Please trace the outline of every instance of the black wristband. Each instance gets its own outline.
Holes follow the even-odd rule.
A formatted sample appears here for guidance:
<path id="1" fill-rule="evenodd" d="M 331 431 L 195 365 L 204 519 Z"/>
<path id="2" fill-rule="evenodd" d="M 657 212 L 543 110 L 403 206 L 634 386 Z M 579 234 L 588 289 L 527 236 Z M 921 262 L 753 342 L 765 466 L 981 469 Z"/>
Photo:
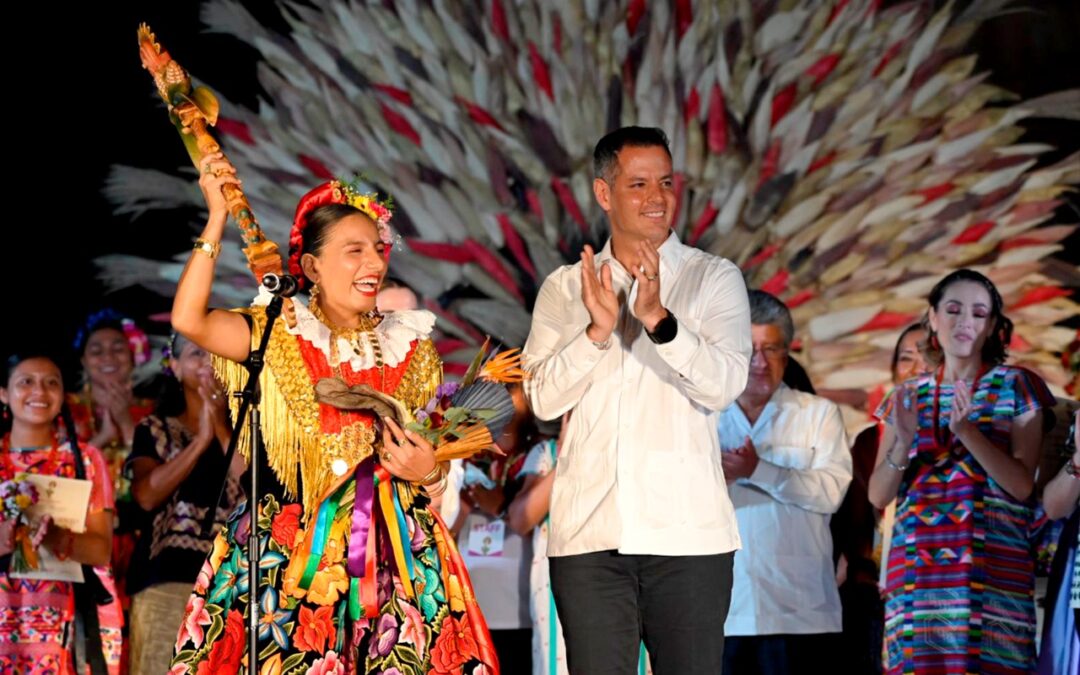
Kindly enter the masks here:
<path id="1" fill-rule="evenodd" d="M 646 334 L 651 341 L 656 344 L 665 344 L 672 341 L 676 337 L 678 329 L 678 324 L 674 315 L 668 310 L 666 316 L 656 324 L 653 331 L 646 330 Z"/>

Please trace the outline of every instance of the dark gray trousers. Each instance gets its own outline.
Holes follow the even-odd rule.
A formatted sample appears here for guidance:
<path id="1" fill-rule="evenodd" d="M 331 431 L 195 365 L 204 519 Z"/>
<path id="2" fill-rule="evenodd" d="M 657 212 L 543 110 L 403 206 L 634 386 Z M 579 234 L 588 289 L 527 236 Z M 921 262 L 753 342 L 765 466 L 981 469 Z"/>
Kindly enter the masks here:
<path id="1" fill-rule="evenodd" d="M 549 558 L 551 583 L 566 642 L 569 670 L 572 675 L 634 675 L 637 671 L 639 645 L 642 640 L 649 653 L 654 675 L 718 675 L 723 669 L 724 626 L 730 602 L 733 553 L 698 556 L 623 555 L 611 550 L 587 554 Z"/>

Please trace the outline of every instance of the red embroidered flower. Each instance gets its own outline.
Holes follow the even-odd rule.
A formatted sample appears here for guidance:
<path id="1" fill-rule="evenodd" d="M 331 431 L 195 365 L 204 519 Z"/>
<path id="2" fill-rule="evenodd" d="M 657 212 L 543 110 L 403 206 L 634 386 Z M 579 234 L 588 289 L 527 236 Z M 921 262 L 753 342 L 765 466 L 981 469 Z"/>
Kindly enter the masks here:
<path id="1" fill-rule="evenodd" d="M 306 606 L 300 606 L 297 626 L 294 634 L 295 646 L 302 651 L 313 651 L 324 654 L 328 640 L 332 643 L 335 639 L 335 629 L 333 623 L 333 607 L 329 606 L 321 607 L 313 611 Z"/>
<path id="2" fill-rule="evenodd" d="M 235 675 L 239 670 L 245 649 L 245 634 L 243 618 L 240 612 L 236 610 L 230 610 L 222 634 L 212 647 L 207 659 L 199 664 L 197 675 Z"/>
<path id="3" fill-rule="evenodd" d="M 280 513 L 276 515 L 272 522 L 271 531 L 272 538 L 279 544 L 288 549 L 292 549 L 296 534 L 299 528 L 299 519 L 301 512 L 301 506 L 298 504 L 289 504 L 282 509 Z"/>
<path id="4" fill-rule="evenodd" d="M 345 672 L 345 665 L 341 657 L 332 650 L 330 650 L 323 659 L 316 660 L 306 671 L 305 675 L 343 675 Z"/>
<path id="5" fill-rule="evenodd" d="M 479 658 L 479 648 L 474 638 L 467 614 L 458 621 L 451 616 L 445 618 L 438 638 L 431 651 L 431 659 L 432 669 L 429 674 L 434 673 L 440 675 L 460 672 L 463 665 L 473 658 Z"/>

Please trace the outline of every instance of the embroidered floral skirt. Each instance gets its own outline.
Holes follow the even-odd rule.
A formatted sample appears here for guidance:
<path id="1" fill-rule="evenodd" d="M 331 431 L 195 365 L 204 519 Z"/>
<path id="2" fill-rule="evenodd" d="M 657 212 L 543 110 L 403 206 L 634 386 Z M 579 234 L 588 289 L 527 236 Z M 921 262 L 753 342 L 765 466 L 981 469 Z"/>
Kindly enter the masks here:
<path id="1" fill-rule="evenodd" d="M 305 530 L 300 504 L 286 504 L 269 495 L 262 500 L 257 526 L 260 557 L 257 592 L 260 617 L 258 632 L 260 674 L 339 675 L 362 673 L 393 675 L 435 674 L 498 675 L 498 665 L 487 628 L 474 597 L 468 576 L 443 522 L 427 508 L 424 497 L 399 506 L 397 522 L 389 527 L 375 515 L 365 581 L 349 574 L 348 556 L 355 490 L 355 478 L 339 491 L 322 520 L 313 515 Z M 245 503 L 236 509 L 218 536 L 198 578 L 179 629 L 170 675 L 221 675 L 238 672 L 247 663 L 246 614 L 250 589 L 246 546 L 251 520 Z M 371 601 L 360 604 L 357 587 L 366 582 Z M 317 535 L 323 543 L 313 561 L 311 540 Z M 405 584 L 398 568 L 404 568 L 411 583 Z M 394 547 L 395 532 L 402 543 Z"/>

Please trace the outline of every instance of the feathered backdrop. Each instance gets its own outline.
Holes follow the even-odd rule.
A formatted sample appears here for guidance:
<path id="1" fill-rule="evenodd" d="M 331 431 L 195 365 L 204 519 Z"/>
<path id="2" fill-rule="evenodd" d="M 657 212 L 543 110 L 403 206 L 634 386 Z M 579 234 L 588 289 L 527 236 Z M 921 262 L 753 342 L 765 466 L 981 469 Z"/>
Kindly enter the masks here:
<path id="1" fill-rule="evenodd" d="M 257 76 L 267 96 L 254 111 L 230 104 L 224 90 L 219 131 L 267 236 L 284 245 L 296 200 L 317 181 L 360 172 L 394 198 L 405 247 L 392 256 L 393 273 L 415 288 L 440 319 L 442 352 L 452 360 L 465 360 L 488 334 L 508 345 L 522 345 L 529 331 L 531 302 L 547 273 L 576 257 L 583 243 L 606 239 L 605 221 L 592 196 L 591 148 L 606 131 L 623 124 L 660 125 L 670 136 L 680 202 L 674 225 L 683 240 L 739 263 L 750 285 L 776 293 L 793 308 L 804 362 L 819 387 L 871 389 L 889 380 L 889 355 L 899 329 L 920 317 L 930 287 L 953 267 L 974 266 L 997 282 L 1017 327 L 1013 359 L 1038 369 L 1058 392 L 1070 379 L 1059 357 L 1076 332 L 1057 324 L 1079 313 L 1070 290 L 1080 286 L 1078 269 L 1054 258 L 1075 223 L 1049 224 L 1066 191 L 1080 180 L 1080 152 L 1048 167 L 1038 161 L 1051 147 L 1023 142 L 1020 121 L 1033 115 L 1080 119 L 1080 90 L 1022 102 L 991 83 L 964 47 L 981 22 L 1011 5 L 1007 0 L 979 1 L 960 13 L 952 3 L 936 12 L 925 2 L 881 7 L 871 0 L 560 0 L 418 0 L 281 3 L 290 33 L 271 32 L 234 0 L 212 0 L 202 10 L 208 29 L 233 35 L 262 53 Z M 120 214 L 201 203 L 193 173 L 173 175 L 116 166 L 106 188 Z M 188 251 L 180 251 L 173 265 L 114 255 L 99 261 L 112 287 L 140 284 L 165 291 L 174 284 Z M 217 301 L 246 305 L 254 290 L 238 245 L 226 245 L 218 262 Z M 158 36 L 168 47 L 168 26 L 157 26 Z"/>

